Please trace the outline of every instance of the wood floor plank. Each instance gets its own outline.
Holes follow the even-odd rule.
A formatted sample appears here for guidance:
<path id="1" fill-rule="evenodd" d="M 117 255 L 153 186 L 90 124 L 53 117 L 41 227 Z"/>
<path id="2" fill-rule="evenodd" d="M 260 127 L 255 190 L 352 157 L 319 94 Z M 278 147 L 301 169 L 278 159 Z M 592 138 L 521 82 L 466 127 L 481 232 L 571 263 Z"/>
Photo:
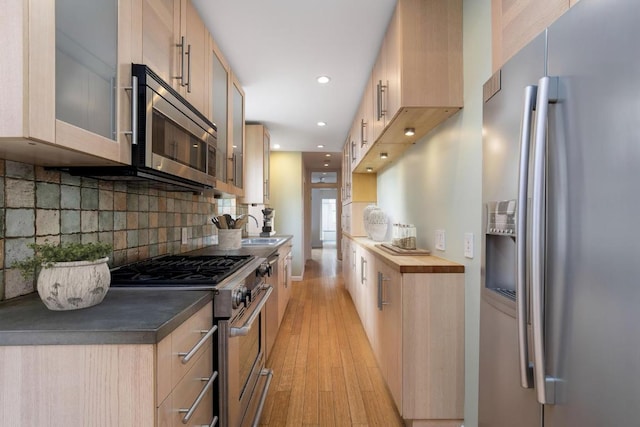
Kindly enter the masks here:
<path id="1" fill-rule="evenodd" d="M 340 265 L 335 262 L 335 250 L 313 251 L 313 260 L 306 263 L 304 280 L 292 283 L 292 295 L 269 359 L 268 364 L 275 372 L 260 422 L 261 426 L 297 426 L 314 427 L 337 426 L 362 427 L 367 426 L 402 427 L 402 422 L 378 368 L 363 327 L 338 270 Z"/>

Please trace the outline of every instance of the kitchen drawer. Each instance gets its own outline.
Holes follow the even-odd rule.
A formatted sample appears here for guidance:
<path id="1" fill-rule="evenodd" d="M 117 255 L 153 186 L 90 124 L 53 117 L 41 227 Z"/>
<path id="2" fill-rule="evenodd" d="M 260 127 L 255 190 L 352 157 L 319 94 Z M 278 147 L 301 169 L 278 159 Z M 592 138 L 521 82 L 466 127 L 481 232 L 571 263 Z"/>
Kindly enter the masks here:
<path id="1" fill-rule="evenodd" d="M 162 402 L 166 397 L 176 386 L 189 370 L 194 366 L 195 362 L 205 350 L 206 346 L 211 344 L 213 338 L 208 339 L 208 343 L 202 346 L 187 363 L 182 363 L 183 356 L 179 354 L 185 354 L 191 351 L 211 328 L 213 324 L 212 311 L 212 302 L 210 302 L 178 327 L 158 344 L 157 351 L 157 402 Z"/>
<path id="2" fill-rule="evenodd" d="M 219 378 L 215 378 L 211 387 L 205 393 L 188 422 L 182 423 L 186 413 L 179 411 L 190 409 L 194 404 L 207 385 L 207 380 L 211 377 L 213 369 L 213 344 L 207 343 L 188 371 L 165 400 L 158 406 L 158 426 L 165 427 L 194 426 L 211 425 L 213 414 L 213 390 Z"/>

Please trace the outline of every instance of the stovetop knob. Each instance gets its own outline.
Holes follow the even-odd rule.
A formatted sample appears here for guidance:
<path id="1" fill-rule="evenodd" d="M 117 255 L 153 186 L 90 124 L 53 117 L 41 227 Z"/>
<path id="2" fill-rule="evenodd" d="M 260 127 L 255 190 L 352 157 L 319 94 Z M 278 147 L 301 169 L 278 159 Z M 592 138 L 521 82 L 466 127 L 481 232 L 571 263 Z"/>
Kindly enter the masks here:
<path id="1" fill-rule="evenodd" d="M 242 304 L 246 304 L 247 294 L 247 288 L 244 286 L 242 286 L 232 292 L 232 305 L 233 309 L 239 308 L 238 307 Z"/>

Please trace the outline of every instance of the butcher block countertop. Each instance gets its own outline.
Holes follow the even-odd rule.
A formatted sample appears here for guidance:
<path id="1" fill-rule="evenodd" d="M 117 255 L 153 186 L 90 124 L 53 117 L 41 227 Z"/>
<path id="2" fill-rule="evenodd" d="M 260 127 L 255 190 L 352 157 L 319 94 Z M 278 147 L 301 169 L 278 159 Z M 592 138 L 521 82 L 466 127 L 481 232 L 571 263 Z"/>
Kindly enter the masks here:
<path id="1" fill-rule="evenodd" d="M 367 238 L 361 237 L 348 237 L 358 244 L 366 248 L 377 257 L 401 273 L 464 273 L 464 265 L 459 264 L 445 259 L 430 255 L 394 255 L 376 246 L 379 242 L 375 242 Z"/>

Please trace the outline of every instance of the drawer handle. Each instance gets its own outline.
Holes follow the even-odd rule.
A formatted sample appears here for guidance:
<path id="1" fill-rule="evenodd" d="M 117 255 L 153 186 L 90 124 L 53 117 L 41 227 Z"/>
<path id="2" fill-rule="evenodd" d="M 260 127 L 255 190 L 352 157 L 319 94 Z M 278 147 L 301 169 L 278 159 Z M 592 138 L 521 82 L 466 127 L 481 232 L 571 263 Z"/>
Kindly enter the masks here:
<path id="1" fill-rule="evenodd" d="M 201 381 L 207 381 L 204 387 L 194 402 L 189 409 L 179 409 L 179 413 L 187 413 L 182 419 L 182 424 L 187 424 L 206 394 L 211 388 L 214 382 L 218 375 L 216 370 L 210 378 L 200 378 Z M 215 417 L 213 421 L 217 421 Z"/>
<path id="2" fill-rule="evenodd" d="M 210 330 L 206 331 L 201 331 L 201 333 L 206 333 L 190 351 L 186 353 L 182 352 L 178 353 L 178 357 L 182 357 L 182 363 L 185 364 L 189 362 L 190 360 L 197 352 L 207 341 L 216 331 L 219 328 L 215 324 Z"/>
<path id="3" fill-rule="evenodd" d="M 254 420 L 251 427 L 257 427 L 259 423 L 260 418 L 264 408 L 264 406 L 271 382 L 273 378 L 273 369 L 262 369 L 260 373 L 261 376 L 266 376 L 267 378 L 264 388 L 261 394 L 260 400 L 257 408 Z"/>

